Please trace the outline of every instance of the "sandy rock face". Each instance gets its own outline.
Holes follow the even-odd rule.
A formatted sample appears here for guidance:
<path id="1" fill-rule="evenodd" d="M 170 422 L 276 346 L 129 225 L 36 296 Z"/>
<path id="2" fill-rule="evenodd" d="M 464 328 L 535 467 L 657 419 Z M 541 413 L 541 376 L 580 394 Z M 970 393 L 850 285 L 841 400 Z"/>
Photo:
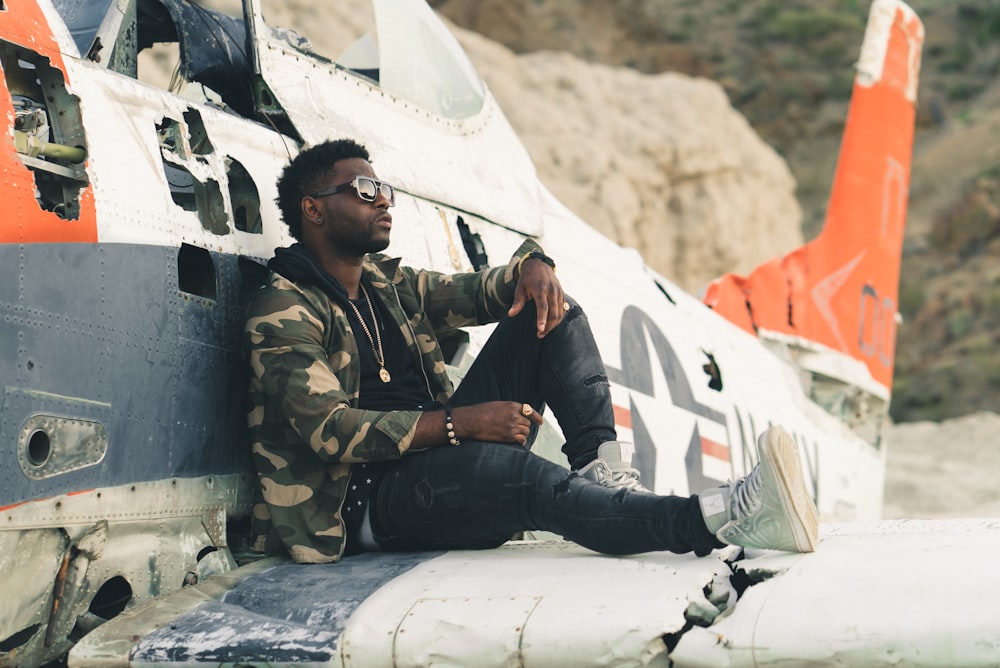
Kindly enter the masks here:
<path id="1" fill-rule="evenodd" d="M 742 115 L 733 109 L 721 87 L 712 81 L 673 73 L 646 75 L 627 69 L 587 63 L 566 53 L 542 52 L 518 56 L 481 36 L 456 29 L 458 36 L 532 156 L 541 179 L 560 200 L 591 225 L 621 245 L 637 248 L 653 268 L 694 292 L 725 271 L 746 273 L 763 261 L 801 245 L 801 212 L 794 195 L 795 182 L 784 160 L 758 137 Z"/>

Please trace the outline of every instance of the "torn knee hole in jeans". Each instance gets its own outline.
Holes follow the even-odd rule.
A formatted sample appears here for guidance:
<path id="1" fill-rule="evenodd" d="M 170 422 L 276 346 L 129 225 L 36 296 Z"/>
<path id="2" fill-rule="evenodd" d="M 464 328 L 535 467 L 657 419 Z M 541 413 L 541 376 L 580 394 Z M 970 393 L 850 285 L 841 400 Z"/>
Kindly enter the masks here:
<path id="1" fill-rule="evenodd" d="M 579 475 L 575 472 L 570 472 L 563 480 L 553 486 L 553 498 L 555 499 L 569 492 L 570 482 Z"/>
<path id="2" fill-rule="evenodd" d="M 415 486 L 414 491 L 418 501 L 422 507 L 426 508 L 432 505 L 434 497 L 434 491 L 428 480 L 422 480 Z"/>
<path id="3" fill-rule="evenodd" d="M 602 374 L 594 374 L 584 378 L 584 385 L 589 387 L 601 384 L 605 385 L 609 385 L 609 382 L 607 376 Z"/>

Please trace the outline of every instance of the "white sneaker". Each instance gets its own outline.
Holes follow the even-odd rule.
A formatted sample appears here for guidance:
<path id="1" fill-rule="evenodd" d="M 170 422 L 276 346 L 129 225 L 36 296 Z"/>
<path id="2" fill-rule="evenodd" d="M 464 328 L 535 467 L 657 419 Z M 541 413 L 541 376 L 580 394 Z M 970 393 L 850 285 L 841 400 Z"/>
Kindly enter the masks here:
<path id="1" fill-rule="evenodd" d="M 772 427 L 763 433 L 758 440 L 760 460 L 757 466 L 743 479 L 706 492 L 699 496 L 702 512 L 709 529 L 723 542 L 739 546 L 799 552 L 812 552 L 816 548 L 818 529 L 817 511 L 805 485 L 796 444 L 789 434 L 781 427 Z"/>
<path id="2" fill-rule="evenodd" d="M 639 472 L 631 466 L 634 452 L 634 446 L 631 442 L 617 441 L 608 441 L 600 445 L 598 451 L 596 459 L 577 471 L 579 476 L 590 480 L 609 488 L 622 488 L 634 491 L 652 493 L 639 482 Z"/>

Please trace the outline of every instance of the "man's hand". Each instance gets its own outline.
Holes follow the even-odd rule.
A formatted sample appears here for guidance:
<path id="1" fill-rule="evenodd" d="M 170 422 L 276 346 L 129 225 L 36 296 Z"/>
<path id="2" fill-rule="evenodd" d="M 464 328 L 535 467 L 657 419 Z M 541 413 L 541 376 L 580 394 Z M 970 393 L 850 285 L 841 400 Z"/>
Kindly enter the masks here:
<path id="1" fill-rule="evenodd" d="M 543 338 L 565 318 L 565 296 L 561 285 L 552 267 L 539 259 L 531 258 L 523 262 L 515 293 L 514 301 L 508 312 L 508 316 L 514 317 L 522 310 L 528 301 L 534 301 L 536 305 L 538 338 Z"/>
<path id="2" fill-rule="evenodd" d="M 543 417 L 533 409 L 527 417 L 522 410 L 525 404 L 506 401 L 493 401 L 474 405 L 452 408 L 452 415 L 458 439 L 466 438 L 492 442 L 526 444 L 532 423 L 539 425 L 543 425 Z"/>
<path id="3" fill-rule="evenodd" d="M 452 414 L 456 435 L 459 440 L 468 439 L 502 443 L 526 444 L 532 423 L 539 425 L 543 425 L 543 417 L 533 409 L 527 417 L 523 413 L 524 404 L 506 401 L 493 401 L 474 405 L 452 408 Z M 412 452 L 432 447 L 449 445 L 444 424 L 445 411 L 431 411 L 420 416 L 411 448 Z"/>

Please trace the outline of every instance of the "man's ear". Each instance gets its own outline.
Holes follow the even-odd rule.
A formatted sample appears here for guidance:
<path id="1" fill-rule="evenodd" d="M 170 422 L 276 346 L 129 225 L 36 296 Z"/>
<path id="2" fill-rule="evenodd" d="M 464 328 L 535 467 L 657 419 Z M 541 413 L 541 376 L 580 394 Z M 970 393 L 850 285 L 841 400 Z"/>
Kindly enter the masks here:
<path id="1" fill-rule="evenodd" d="M 317 202 L 314 198 L 306 196 L 302 199 L 301 204 L 302 217 L 303 223 L 322 224 L 323 217 Z"/>

